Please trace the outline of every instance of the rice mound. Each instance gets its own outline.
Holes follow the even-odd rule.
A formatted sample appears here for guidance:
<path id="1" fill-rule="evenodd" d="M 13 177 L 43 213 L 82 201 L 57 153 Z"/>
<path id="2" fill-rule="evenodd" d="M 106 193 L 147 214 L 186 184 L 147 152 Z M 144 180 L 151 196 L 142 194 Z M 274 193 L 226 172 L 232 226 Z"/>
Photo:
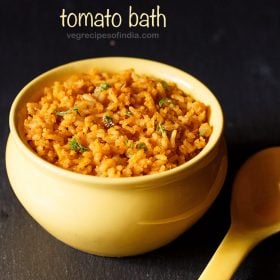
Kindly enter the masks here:
<path id="1" fill-rule="evenodd" d="M 44 159 L 60 167 L 79 173 L 107 177 L 124 177 L 146 175 L 160 172 L 171 169 L 186 162 L 195 156 L 205 147 L 212 131 L 209 121 L 209 107 L 202 103 L 193 99 L 189 93 L 185 93 L 177 87 L 175 83 L 148 76 L 136 74 L 132 68 L 118 73 L 112 73 L 95 71 L 74 75 L 63 81 L 56 81 L 51 86 L 43 88 L 39 101 L 26 103 L 27 116 L 24 122 L 24 131 L 26 140 L 35 152 Z"/>

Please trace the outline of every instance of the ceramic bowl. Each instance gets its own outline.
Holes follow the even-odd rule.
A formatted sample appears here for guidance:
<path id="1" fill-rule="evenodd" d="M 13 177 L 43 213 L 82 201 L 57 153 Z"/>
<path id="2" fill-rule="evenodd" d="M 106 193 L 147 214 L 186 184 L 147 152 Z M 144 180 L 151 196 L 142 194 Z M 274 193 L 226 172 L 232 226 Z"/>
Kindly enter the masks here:
<path id="1" fill-rule="evenodd" d="M 10 133 L 7 144 L 6 153 L 6 164 L 8 176 L 12 187 L 16 195 L 29 214 L 44 228 L 56 238 L 73 247 L 86 252 L 104 256 L 127 256 L 141 254 L 158 248 L 172 241 L 195 223 L 204 214 L 215 199 L 223 184 L 227 167 L 227 157 L 223 136 L 223 115 L 219 102 L 206 86 L 190 75 L 178 69 L 158 62 L 142 59 L 122 57 L 106 57 L 89 59 L 70 63 L 53 69 L 39 76 L 26 85 L 19 93 L 13 103 L 10 113 Z M 139 73 L 153 76 L 174 82 L 183 90 L 190 92 L 194 98 L 203 102 L 211 107 L 210 122 L 213 127 L 213 132 L 206 146 L 199 154 L 189 161 L 173 169 L 157 174 L 126 178 L 105 178 L 80 174 L 65 170 L 45 161 L 35 154 L 26 143 L 22 134 L 23 120 L 26 115 L 25 104 L 29 101 L 38 99 L 37 92 L 44 87 L 58 80 L 77 72 L 84 72 L 93 68 L 106 71 L 119 71 L 124 69 L 133 68 Z"/>

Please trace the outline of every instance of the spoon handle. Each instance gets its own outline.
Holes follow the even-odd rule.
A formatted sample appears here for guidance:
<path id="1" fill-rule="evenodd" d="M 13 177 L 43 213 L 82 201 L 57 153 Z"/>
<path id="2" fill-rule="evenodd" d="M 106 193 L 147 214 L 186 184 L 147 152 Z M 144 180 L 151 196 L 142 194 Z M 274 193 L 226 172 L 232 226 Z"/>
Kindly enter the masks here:
<path id="1" fill-rule="evenodd" d="M 251 233 L 249 237 L 248 232 L 240 232 L 236 227 L 231 226 L 217 250 L 204 270 L 198 280 L 213 280 L 211 279 L 220 280 L 229 280 L 232 276 L 242 261 L 250 251 L 260 240 L 259 236 L 251 235 Z"/>

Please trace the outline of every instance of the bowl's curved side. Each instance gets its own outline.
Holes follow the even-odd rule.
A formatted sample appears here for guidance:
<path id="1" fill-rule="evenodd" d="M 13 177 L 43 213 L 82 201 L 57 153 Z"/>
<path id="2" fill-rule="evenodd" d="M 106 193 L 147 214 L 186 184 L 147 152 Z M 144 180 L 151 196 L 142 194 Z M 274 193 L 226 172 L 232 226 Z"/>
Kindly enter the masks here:
<path id="1" fill-rule="evenodd" d="M 52 164 L 47 162 L 34 153 L 25 142 L 23 134 L 23 120 L 26 114 L 25 103 L 37 97 L 44 86 L 52 84 L 54 81 L 62 79 L 74 73 L 79 73 L 88 71 L 91 69 L 96 69 L 102 71 L 112 71 L 116 72 L 130 68 L 134 68 L 137 73 L 144 74 L 175 82 L 184 91 L 192 95 L 196 99 L 203 102 L 211 107 L 210 122 L 213 128 L 213 130 L 207 145 L 203 148 L 199 154 L 187 162 L 170 170 L 161 173 L 144 176 L 138 176 L 131 178 L 117 178 L 113 181 L 107 178 L 95 177 L 93 182 L 101 183 L 105 186 L 115 187 L 121 183 L 130 187 L 131 182 L 137 185 L 144 184 L 161 176 L 165 180 L 170 180 L 171 177 L 181 176 L 187 169 L 192 169 L 198 162 L 198 166 L 210 154 L 222 137 L 223 127 L 223 114 L 219 103 L 216 98 L 206 86 L 190 75 L 177 68 L 158 62 L 142 59 L 126 57 L 106 57 L 104 58 L 95 58 L 78 61 L 63 65 L 44 73 L 33 80 L 22 89 L 13 103 L 10 114 L 10 129 L 14 139 L 22 151 L 32 160 L 38 165 L 43 166 L 56 176 L 67 177 L 77 181 L 89 182 L 93 181 L 92 176 L 88 176 L 72 172 L 58 168 Z"/>
<path id="2" fill-rule="evenodd" d="M 226 172 L 227 160 L 225 147 L 222 142 L 223 118 L 221 107 L 213 94 L 200 82 L 190 75 L 174 67 L 157 62 L 142 59 L 123 57 L 89 59 L 71 63 L 53 69 L 36 78 L 23 88 L 16 98 L 12 106 L 10 114 L 10 124 L 11 134 L 8 140 L 6 151 L 6 163 L 7 171 L 13 190 L 24 207 L 36 221 L 55 237 L 71 246 L 87 252 L 105 256 L 124 256 L 140 254 L 157 248 L 166 244 L 174 239 L 192 225 L 203 215 L 214 200 L 222 187 Z M 104 178 L 79 174 L 59 168 L 45 161 L 31 151 L 21 135 L 25 103 L 37 96 L 39 90 L 46 85 L 71 74 L 97 68 L 102 71 L 119 71 L 133 67 L 139 74 L 145 74 L 176 82 L 180 88 L 187 92 L 191 92 L 194 98 L 203 102 L 211 107 L 210 121 L 213 128 L 213 132 L 206 147 L 195 157 L 189 161 L 173 169 L 157 174 L 127 178 Z"/>
<path id="3" fill-rule="evenodd" d="M 78 184 L 74 181 L 66 178 L 62 179 L 56 176 L 51 176 L 43 168 L 32 161 L 19 149 L 13 138 L 9 136 L 6 151 L 6 164 L 8 176 L 15 194 L 32 217 L 51 234 L 68 245 L 87 252 L 105 256 L 124 256 L 140 254 L 160 247 L 170 242 L 192 225 L 205 213 L 216 197 L 222 186 L 225 177 L 227 160 L 224 144 L 217 145 L 217 154 L 208 165 L 202 166 L 190 175 L 175 182 L 157 187 L 152 187 L 158 183 L 152 180 L 146 188 L 116 189 L 107 189 L 97 184 L 82 182 Z"/>

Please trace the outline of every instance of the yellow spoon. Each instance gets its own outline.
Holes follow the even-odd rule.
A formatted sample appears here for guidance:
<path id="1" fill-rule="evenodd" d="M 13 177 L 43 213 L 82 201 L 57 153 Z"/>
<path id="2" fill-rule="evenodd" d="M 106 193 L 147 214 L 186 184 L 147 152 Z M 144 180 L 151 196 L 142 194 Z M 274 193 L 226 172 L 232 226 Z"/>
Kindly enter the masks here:
<path id="1" fill-rule="evenodd" d="M 199 280 L 226 280 L 230 279 L 241 262 L 255 245 L 267 237 L 280 231 L 280 147 L 274 147 L 263 150 L 251 157 L 241 168 L 236 177 L 233 187 L 231 206 L 231 225 L 228 232 L 212 258 L 199 278 Z"/>

